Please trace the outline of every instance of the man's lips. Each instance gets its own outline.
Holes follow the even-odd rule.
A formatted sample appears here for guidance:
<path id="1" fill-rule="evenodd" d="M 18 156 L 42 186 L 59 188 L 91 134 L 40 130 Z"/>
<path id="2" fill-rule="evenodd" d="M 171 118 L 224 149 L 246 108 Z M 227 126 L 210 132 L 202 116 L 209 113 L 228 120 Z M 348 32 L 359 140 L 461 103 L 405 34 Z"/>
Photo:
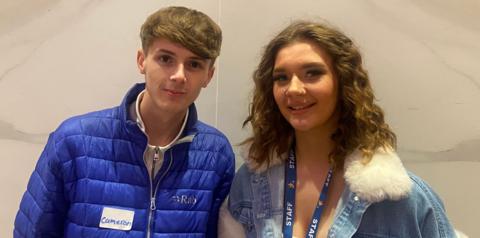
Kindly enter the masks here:
<path id="1" fill-rule="evenodd" d="M 177 96 L 185 94 L 185 92 L 180 90 L 164 89 L 164 91 L 165 91 L 170 95 Z"/>

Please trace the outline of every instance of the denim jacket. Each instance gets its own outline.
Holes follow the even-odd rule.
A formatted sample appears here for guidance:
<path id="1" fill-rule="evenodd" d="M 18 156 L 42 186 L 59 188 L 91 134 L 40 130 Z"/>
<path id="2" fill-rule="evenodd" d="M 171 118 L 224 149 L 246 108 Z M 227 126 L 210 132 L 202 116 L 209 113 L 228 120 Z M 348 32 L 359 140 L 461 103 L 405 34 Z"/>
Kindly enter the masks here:
<path id="1" fill-rule="evenodd" d="M 369 163 L 364 163 L 361 151 L 356 151 L 346 158 L 344 172 L 345 188 L 338 203 L 335 216 L 327 236 L 337 238 L 358 237 L 378 238 L 385 237 L 411 238 L 422 237 L 456 237 L 455 233 L 446 216 L 444 207 L 440 199 L 430 187 L 418 177 L 406 171 L 396 153 L 391 151 L 377 151 Z M 279 157 L 268 168 L 255 166 L 248 160 L 238 171 L 231 188 L 228 203 L 228 212 L 222 212 L 220 217 L 223 221 L 220 226 L 220 233 L 227 233 L 229 237 L 258 237 L 282 237 L 283 218 L 284 160 Z"/>

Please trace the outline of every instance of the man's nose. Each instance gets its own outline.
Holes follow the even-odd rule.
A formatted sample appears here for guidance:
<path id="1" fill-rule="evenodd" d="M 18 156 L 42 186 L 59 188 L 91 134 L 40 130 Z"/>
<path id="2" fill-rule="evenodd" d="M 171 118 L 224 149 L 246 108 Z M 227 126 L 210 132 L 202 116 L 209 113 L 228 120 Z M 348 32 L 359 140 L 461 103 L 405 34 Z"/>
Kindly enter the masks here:
<path id="1" fill-rule="evenodd" d="M 186 80 L 186 76 L 184 64 L 178 64 L 175 70 L 171 76 L 170 75 L 170 79 L 173 81 L 180 82 L 185 82 Z"/>

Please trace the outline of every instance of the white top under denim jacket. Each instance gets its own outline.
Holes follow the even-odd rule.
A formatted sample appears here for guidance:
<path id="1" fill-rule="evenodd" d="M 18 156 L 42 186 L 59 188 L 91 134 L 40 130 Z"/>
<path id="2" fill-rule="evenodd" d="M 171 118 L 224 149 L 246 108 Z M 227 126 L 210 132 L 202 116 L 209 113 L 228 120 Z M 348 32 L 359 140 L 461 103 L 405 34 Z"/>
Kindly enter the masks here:
<path id="1" fill-rule="evenodd" d="M 348 156 L 345 162 L 344 177 L 346 186 L 337 206 L 335 217 L 327 237 L 345 238 L 350 237 L 367 237 L 371 238 L 392 237 L 402 238 L 433 237 L 457 237 L 446 216 L 444 207 L 440 199 L 435 193 L 424 181 L 412 174 L 407 172 L 395 152 L 378 150 L 369 163 L 364 163 L 361 152 L 357 151 Z M 277 158 L 268 169 L 264 166 L 254 170 L 253 161 L 247 161 L 237 172 L 231 188 L 228 203 L 228 212 L 224 209 L 221 214 L 219 234 L 224 237 L 261 237 L 265 238 L 274 237 L 282 237 L 283 218 L 284 180 L 284 159 Z"/>

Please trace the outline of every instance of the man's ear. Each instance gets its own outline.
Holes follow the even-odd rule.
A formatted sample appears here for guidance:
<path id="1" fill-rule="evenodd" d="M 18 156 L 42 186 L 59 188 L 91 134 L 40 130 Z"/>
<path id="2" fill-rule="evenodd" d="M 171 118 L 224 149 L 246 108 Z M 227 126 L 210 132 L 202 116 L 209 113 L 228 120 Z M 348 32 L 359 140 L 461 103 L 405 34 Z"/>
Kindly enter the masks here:
<path id="1" fill-rule="evenodd" d="M 209 69 L 208 74 L 208 78 L 205 80 L 203 85 L 201 86 L 204 88 L 206 88 L 210 82 L 213 77 L 215 70 L 215 66 L 211 66 Z"/>
<path id="2" fill-rule="evenodd" d="M 143 50 L 141 49 L 140 48 L 137 52 L 137 66 L 141 74 L 145 74 L 145 57 L 146 57 Z"/>

